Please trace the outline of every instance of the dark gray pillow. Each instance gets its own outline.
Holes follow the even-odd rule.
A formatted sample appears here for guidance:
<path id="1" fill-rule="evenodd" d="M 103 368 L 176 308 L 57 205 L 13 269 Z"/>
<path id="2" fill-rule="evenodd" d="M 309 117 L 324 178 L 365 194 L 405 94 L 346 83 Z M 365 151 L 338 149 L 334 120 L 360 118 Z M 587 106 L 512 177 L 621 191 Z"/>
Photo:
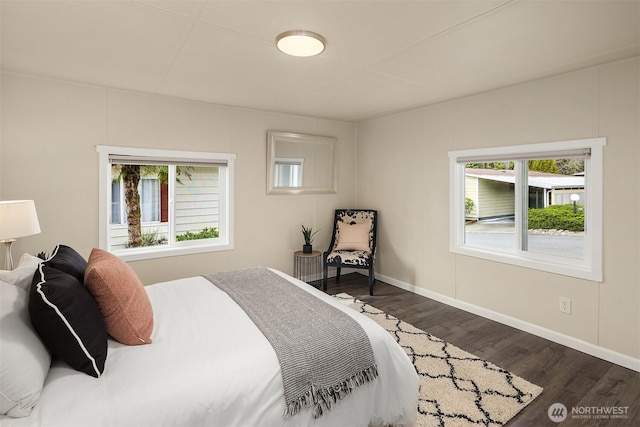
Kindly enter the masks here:
<path id="1" fill-rule="evenodd" d="M 75 277 L 80 283 L 84 283 L 84 276 L 87 266 L 87 262 L 79 253 L 69 246 L 58 244 L 55 248 L 50 258 L 43 262 L 47 265 L 47 266 L 71 275 Z"/>
<path id="2" fill-rule="evenodd" d="M 35 272 L 30 292 L 28 307 L 31 321 L 42 340 L 52 353 L 75 369 L 98 378 L 104 370 L 107 352 L 107 335 L 103 317 L 97 304 L 86 288 L 74 276 L 41 264 Z"/>

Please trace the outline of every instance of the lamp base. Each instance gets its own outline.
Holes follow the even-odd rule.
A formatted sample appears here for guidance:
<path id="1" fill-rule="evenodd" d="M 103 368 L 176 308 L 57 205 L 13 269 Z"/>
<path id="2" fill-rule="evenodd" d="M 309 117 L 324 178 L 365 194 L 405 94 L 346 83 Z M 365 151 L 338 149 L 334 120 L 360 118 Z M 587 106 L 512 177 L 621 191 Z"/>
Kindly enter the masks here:
<path id="1" fill-rule="evenodd" d="M 1 240 L 0 242 L 4 243 L 5 249 L 5 254 L 4 269 L 7 270 L 13 270 L 13 262 L 11 253 L 11 249 L 12 245 L 16 240 L 17 239 L 7 239 L 5 240 Z"/>

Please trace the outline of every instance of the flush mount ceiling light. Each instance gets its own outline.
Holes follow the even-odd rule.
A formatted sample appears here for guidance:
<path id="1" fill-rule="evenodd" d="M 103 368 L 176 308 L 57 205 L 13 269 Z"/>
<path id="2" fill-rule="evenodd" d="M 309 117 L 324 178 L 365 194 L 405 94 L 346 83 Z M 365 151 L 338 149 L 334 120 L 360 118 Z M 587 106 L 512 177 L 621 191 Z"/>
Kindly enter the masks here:
<path id="1" fill-rule="evenodd" d="M 284 53 L 292 56 L 305 57 L 314 56 L 319 54 L 324 51 L 326 42 L 322 36 L 314 32 L 303 30 L 292 30 L 280 34 L 276 39 L 276 45 L 278 49 Z"/>

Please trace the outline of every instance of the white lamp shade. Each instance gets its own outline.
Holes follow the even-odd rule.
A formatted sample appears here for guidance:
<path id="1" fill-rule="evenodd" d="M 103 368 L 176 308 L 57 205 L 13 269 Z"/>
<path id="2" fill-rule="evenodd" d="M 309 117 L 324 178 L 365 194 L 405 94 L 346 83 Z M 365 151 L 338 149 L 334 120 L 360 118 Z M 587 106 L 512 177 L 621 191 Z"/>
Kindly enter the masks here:
<path id="1" fill-rule="evenodd" d="M 15 200 L 13 201 L 0 201 L 0 240 L 14 239 L 41 233 L 34 202 L 33 200 Z"/>

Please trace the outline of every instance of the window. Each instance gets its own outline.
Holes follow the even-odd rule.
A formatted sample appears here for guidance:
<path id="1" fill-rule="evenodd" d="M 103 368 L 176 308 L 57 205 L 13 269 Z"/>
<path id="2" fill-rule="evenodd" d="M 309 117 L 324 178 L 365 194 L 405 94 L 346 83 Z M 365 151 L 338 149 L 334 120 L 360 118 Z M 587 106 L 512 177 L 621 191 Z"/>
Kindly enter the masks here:
<path id="1" fill-rule="evenodd" d="M 132 260 L 229 249 L 233 249 L 233 175 L 235 154 L 224 154 L 143 149 L 124 147 L 98 146 L 100 166 L 100 247 L 116 254 L 127 260 Z"/>
<path id="2" fill-rule="evenodd" d="M 303 187 L 303 172 L 304 158 L 276 158 L 274 165 L 274 179 L 276 187 Z"/>
<path id="3" fill-rule="evenodd" d="M 457 253 L 595 281 L 602 281 L 602 152 L 606 141 L 605 137 L 581 140 L 449 152 L 451 192 L 450 207 L 451 215 L 450 251 Z"/>
<path id="4" fill-rule="evenodd" d="M 139 190 L 141 210 L 141 219 L 143 223 L 154 222 L 160 221 L 160 179 L 156 177 L 143 177 L 140 181 L 140 186 Z"/>
<path id="5" fill-rule="evenodd" d="M 141 219 L 143 223 L 155 222 L 160 221 L 161 206 L 160 203 L 161 198 L 160 189 L 161 182 L 159 178 L 141 177 L 138 187 L 140 197 Z M 126 202 L 124 196 L 123 182 L 117 174 L 117 166 L 111 166 L 116 169 L 112 175 L 111 200 L 111 215 L 110 224 L 126 224 Z M 164 184 L 163 189 L 166 191 L 168 185 Z"/>

